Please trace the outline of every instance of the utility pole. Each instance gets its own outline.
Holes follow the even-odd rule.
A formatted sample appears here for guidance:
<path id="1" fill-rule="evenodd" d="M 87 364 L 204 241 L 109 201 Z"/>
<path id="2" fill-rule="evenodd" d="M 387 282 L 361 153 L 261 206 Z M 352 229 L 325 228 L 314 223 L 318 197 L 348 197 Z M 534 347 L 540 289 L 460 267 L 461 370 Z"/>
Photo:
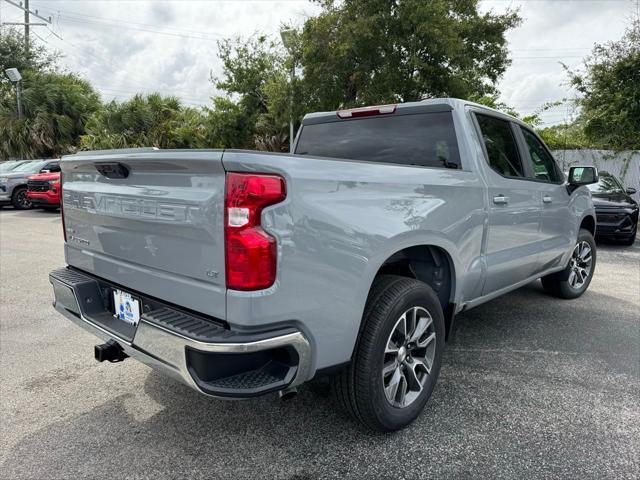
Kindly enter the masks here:
<path id="1" fill-rule="evenodd" d="M 30 35 L 29 26 L 30 19 L 29 6 L 29 0 L 24 0 L 25 4 L 24 13 L 24 31 L 25 51 L 29 53 L 29 33 Z"/>
<path id="2" fill-rule="evenodd" d="M 283 45 L 289 54 L 291 63 L 290 80 L 290 105 L 289 140 L 290 152 L 293 153 L 294 133 L 294 119 L 293 115 L 294 105 L 293 91 L 295 79 L 295 60 L 294 51 L 297 32 L 291 28 L 286 27 L 281 29 L 280 33 Z"/>
<path id="3" fill-rule="evenodd" d="M 16 94 L 17 106 L 18 118 L 21 119 L 23 118 L 22 99 L 22 81 L 16 83 Z"/>
<path id="4" fill-rule="evenodd" d="M 13 25 L 15 26 L 20 25 L 24 26 L 24 35 L 25 49 L 28 51 L 30 47 L 30 26 L 48 26 L 52 24 L 51 17 L 46 18 L 38 14 L 38 10 L 32 11 L 29 8 L 29 0 L 24 0 L 24 7 L 22 2 L 18 3 L 12 0 L 3 0 L 7 3 L 24 11 L 24 22 L 5 22 L 0 25 Z M 31 14 L 39 19 L 44 21 L 44 23 L 40 22 L 36 23 L 30 21 Z"/>

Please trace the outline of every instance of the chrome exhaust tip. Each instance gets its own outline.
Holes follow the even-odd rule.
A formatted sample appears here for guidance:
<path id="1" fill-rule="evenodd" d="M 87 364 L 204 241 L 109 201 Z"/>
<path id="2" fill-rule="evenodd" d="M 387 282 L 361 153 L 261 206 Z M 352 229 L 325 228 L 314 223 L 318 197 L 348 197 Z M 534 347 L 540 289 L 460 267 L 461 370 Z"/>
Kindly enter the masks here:
<path id="1" fill-rule="evenodd" d="M 285 389 L 278 392 L 279 394 L 279 398 L 284 401 L 290 400 L 294 398 L 297 394 L 298 392 L 296 387 L 292 387 Z"/>

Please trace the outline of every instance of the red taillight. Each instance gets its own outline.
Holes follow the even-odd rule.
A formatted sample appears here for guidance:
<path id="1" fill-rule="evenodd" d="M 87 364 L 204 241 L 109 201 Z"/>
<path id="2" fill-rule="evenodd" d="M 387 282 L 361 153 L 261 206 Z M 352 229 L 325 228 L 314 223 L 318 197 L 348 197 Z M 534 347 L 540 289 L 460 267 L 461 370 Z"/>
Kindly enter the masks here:
<path id="1" fill-rule="evenodd" d="M 66 244 L 67 241 L 67 235 L 64 216 L 63 203 L 64 198 L 63 197 L 63 173 L 61 172 L 60 174 L 59 183 L 58 187 L 60 192 L 60 201 L 59 199 L 62 225 L 64 240 Z"/>
<path id="2" fill-rule="evenodd" d="M 386 114 L 391 114 L 395 112 L 396 108 L 396 104 L 391 104 L 392 105 L 372 106 L 352 109 L 346 110 L 341 110 L 336 113 L 339 118 L 347 118 L 362 117 Z"/>
<path id="3" fill-rule="evenodd" d="M 257 290 L 266 288 L 272 285 L 276 279 L 277 256 L 276 240 L 261 228 L 261 213 L 263 208 L 280 202 L 286 198 L 285 182 L 283 178 L 275 175 L 235 173 L 227 173 L 226 178 L 225 203 L 225 242 L 226 282 L 227 288 L 237 290 Z"/>

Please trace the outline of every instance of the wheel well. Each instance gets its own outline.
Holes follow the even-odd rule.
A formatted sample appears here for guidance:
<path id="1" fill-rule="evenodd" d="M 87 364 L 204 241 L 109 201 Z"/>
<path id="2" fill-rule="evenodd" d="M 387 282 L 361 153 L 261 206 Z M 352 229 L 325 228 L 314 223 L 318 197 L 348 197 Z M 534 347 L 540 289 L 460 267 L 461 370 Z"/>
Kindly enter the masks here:
<path id="1" fill-rule="evenodd" d="M 453 322 L 453 314 L 455 310 L 453 302 L 454 296 L 454 270 L 451 258 L 445 250 L 439 247 L 428 245 L 421 245 L 407 248 L 396 253 L 387 259 L 378 271 L 376 276 L 383 274 L 397 275 L 416 279 L 429 285 L 435 292 L 441 304 L 445 317 L 446 336 L 448 339 Z"/>
<path id="2" fill-rule="evenodd" d="M 592 235 L 595 235 L 595 231 L 596 225 L 594 218 L 591 216 L 586 216 L 582 221 L 580 225 L 580 229 L 585 229 L 589 231 Z"/>

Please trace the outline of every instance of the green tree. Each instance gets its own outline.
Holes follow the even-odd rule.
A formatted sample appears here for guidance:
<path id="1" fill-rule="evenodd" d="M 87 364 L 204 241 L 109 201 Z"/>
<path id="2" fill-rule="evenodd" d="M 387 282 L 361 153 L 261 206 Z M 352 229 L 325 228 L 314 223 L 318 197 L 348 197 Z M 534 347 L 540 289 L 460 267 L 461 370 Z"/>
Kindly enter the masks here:
<path id="1" fill-rule="evenodd" d="M 59 56 L 58 52 L 50 52 L 43 46 L 36 44 L 31 44 L 29 49 L 25 49 L 24 35 L 20 32 L 12 28 L 0 26 L 0 92 L 6 92 L 12 90 L 11 85 L 3 72 L 8 68 L 17 68 L 22 74 L 29 70 L 43 72 L 55 70 Z"/>
<path id="2" fill-rule="evenodd" d="M 549 127 L 535 129 L 549 148 L 553 150 L 576 149 L 586 149 L 594 147 L 590 140 L 586 138 L 584 131 L 584 127 L 579 121 L 570 123 L 554 125 Z"/>
<path id="3" fill-rule="evenodd" d="M 209 146 L 215 148 L 253 148 L 253 136 L 255 128 L 255 115 L 251 115 L 247 113 L 244 105 L 229 98 L 217 96 L 213 98 L 213 107 L 205 109 L 206 121 L 206 141 Z"/>
<path id="4" fill-rule="evenodd" d="M 279 44 L 261 35 L 244 41 L 240 39 L 222 41 L 219 46 L 223 67 L 223 77 L 214 81 L 217 88 L 225 92 L 226 107 L 246 115 L 246 122 L 239 122 L 233 116 L 228 119 L 216 117 L 219 129 L 241 128 L 234 137 L 235 146 L 273 150 L 288 150 L 288 119 L 294 118 L 297 124 L 306 111 L 331 110 L 362 105 L 419 100 L 425 97 L 452 96 L 467 98 L 496 97 L 495 83 L 509 64 L 505 32 L 520 22 L 517 12 L 509 11 L 501 15 L 492 12 L 479 14 L 477 0 L 346 0 L 342 2 L 323 0 L 321 14 L 307 20 L 301 30 L 296 33 L 288 53 Z M 294 60 L 299 70 L 293 85 L 288 78 Z"/>
<path id="5" fill-rule="evenodd" d="M 281 151 L 288 149 L 288 124 L 290 116 L 288 78 L 285 72 L 287 68 L 287 59 L 278 44 L 264 36 L 260 35 L 247 39 L 238 38 L 219 42 L 220 57 L 223 64 L 223 73 L 221 77 L 213 80 L 217 88 L 225 92 L 227 96 L 214 98 L 214 108 L 209 111 L 210 141 L 217 146 Z"/>
<path id="6" fill-rule="evenodd" d="M 426 97 L 449 96 L 465 98 L 496 94 L 495 83 L 510 63 L 505 32 L 519 23 L 520 19 L 516 12 L 508 10 L 505 14 L 478 13 L 478 0 L 347 0 L 342 1 L 324 0 L 319 2 L 323 9 L 319 15 L 306 21 L 301 35 L 300 62 L 304 71 L 304 94 L 309 103 L 309 108 L 325 110 L 371 104 L 413 101 Z"/>
<path id="7" fill-rule="evenodd" d="M 102 149 L 147 147 L 170 148 L 201 148 L 207 145 L 206 139 L 207 133 L 205 122 L 206 118 L 199 109 L 184 108 L 176 97 L 164 97 L 158 93 L 147 95 L 136 95 L 129 100 L 122 102 L 111 101 L 91 116 L 85 126 L 86 133 L 81 137 L 81 149 Z"/>
<path id="8" fill-rule="evenodd" d="M 577 104 L 581 107 L 580 122 L 584 127 L 584 134 L 587 140 L 599 148 L 622 149 L 640 149 L 640 20 L 635 20 L 620 41 L 596 46 L 584 65 L 585 69 L 583 73 L 569 72 L 572 84 L 582 95 Z"/>
<path id="9" fill-rule="evenodd" d="M 88 117 L 100 107 L 100 100 L 98 95 L 89 83 L 73 74 L 63 74 L 51 72 L 41 73 L 26 69 L 22 72 L 24 85 L 23 92 L 23 118 L 18 118 L 16 111 L 15 98 L 11 95 L 0 98 L 0 158 L 38 158 L 55 157 L 75 151 Z"/>

